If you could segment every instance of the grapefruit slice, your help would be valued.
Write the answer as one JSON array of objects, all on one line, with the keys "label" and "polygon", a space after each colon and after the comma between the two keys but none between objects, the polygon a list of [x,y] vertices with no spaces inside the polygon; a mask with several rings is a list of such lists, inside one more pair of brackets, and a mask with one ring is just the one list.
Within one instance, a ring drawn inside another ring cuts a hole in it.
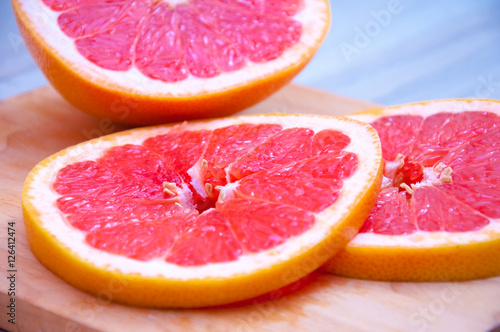
[{"label": "grapefruit slice", "polygon": [[368,125],[355,120],[334,117],[283,115],[258,115],[135,129],[92,140],[66,149],[44,160],[31,171],[24,185],[22,199],[28,238],[32,251],[41,263],[70,284],[82,290],[126,304],[154,307],[202,307],[244,300],[284,286],[306,275],[323,264],[356,234],[373,206],[382,180],[382,151],[376,131]]},{"label": "grapefruit slice", "polygon": [[491,277],[500,274],[500,102],[491,100],[448,100],[398,106],[353,115],[352,118],[369,122],[376,128],[381,138],[385,165],[383,187],[378,197],[376,205],[357,236],[343,250],[324,266],[327,271],[344,276],[367,279],[403,281],[425,281],[462,280]]},{"label": "grapefruit slice", "polygon": [[243,109],[265,98],[291,80],[309,61],[322,43],[330,24],[329,0],[237,0],[164,0],[158,1],[140,0],[136,1],[124,0],[102,1],[90,0],[13,0],[12,3],[20,31],[31,54],[52,85],[73,105],[89,114],[128,124],[150,124],[227,115]]}]

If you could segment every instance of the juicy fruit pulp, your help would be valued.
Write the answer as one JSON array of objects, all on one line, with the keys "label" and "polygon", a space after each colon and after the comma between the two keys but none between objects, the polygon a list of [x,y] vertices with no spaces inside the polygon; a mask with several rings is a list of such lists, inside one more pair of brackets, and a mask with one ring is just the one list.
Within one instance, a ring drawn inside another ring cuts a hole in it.
[{"label": "juicy fruit pulp", "polygon": [[212,130],[175,130],[146,139],[140,144],[127,144],[108,149],[97,159],[70,164],[59,171],[52,187],[61,196],[57,201],[57,206],[71,226],[85,233],[85,242],[100,250],[140,260],[164,259],[168,262],[183,266],[232,261],[243,255],[273,248],[311,228],[315,221],[315,215],[335,202],[343,185],[343,180],[349,178],[358,166],[357,155],[343,150],[351,143],[349,137],[336,130],[323,130],[316,132],[306,128],[283,128],[276,124],[238,124]]},{"label": "juicy fruit pulp", "polygon": [[302,25],[292,18],[303,5],[302,0],[268,1],[239,1],[219,0],[215,1],[197,0],[176,1],[120,0],[115,1],[79,0],[75,1],[43,0],[46,5],[53,10],[61,12],[57,20],[59,26],[64,33],[73,39],[78,52],[90,61],[102,68],[119,71],[124,71],[135,67],[146,76],[166,82],[174,82],[187,79],[189,75],[202,78],[214,77],[226,72],[238,70],[244,67],[250,62],[265,62],[278,58],[285,50],[298,42],[302,32]]},{"label": "juicy fruit pulp", "polygon": [[468,232],[481,229],[490,223],[490,219],[500,218],[500,117],[493,113],[478,111],[469,111],[460,113],[452,113],[442,112],[426,117],[415,115],[396,115],[383,117],[371,123],[380,135],[385,163],[385,188],[380,192],[376,206],[362,228],[361,233],[372,232],[378,234],[398,235],[411,234],[420,231]]}]

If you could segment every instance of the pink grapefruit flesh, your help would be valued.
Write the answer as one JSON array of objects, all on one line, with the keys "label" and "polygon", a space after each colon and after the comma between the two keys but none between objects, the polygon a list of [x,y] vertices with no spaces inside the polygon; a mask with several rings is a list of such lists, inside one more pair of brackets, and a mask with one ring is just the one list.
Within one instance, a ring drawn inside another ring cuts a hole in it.
[{"label": "pink grapefruit flesh", "polygon": [[76,288],[99,295],[117,281],[124,287],[113,289],[112,299],[118,302],[147,307],[205,307],[249,299],[292,283],[318,268],[353,238],[372,208],[382,181],[382,151],[375,128],[353,119],[307,115],[283,115],[263,114],[133,129],[82,143],[64,150],[48,158],[35,167],[26,180],[23,193],[23,204],[27,234],[32,251],[42,264]]},{"label": "pink grapefruit flesh", "polygon": [[[257,252],[275,247],[290,237],[298,235],[309,229],[314,223],[314,212],[320,212],[335,202],[346,178],[356,171],[358,161],[355,154],[343,150],[351,141],[346,135],[334,130],[315,131],[305,128],[284,129],[278,124],[241,124],[210,130],[173,132],[148,138],[141,144],[128,144],[107,149],[97,161],[84,161],[68,165],[58,172],[52,188],[63,197],[58,199],[58,208],[72,226],[86,232],[86,242],[97,249],[142,260],[158,257],[179,265],[191,265],[230,261],[248,252]],[[197,192],[188,181],[192,200],[182,207],[175,198],[178,194],[164,193],[163,182],[171,183],[174,191],[192,178],[186,171],[201,161],[206,164],[201,171],[202,188],[227,185],[226,166],[234,175],[232,181],[240,180],[233,198],[217,204],[218,190]],[[206,201],[202,208],[198,201],[205,193]]]},{"label": "pink grapefruit flesh", "polygon": [[79,53],[98,66],[109,70],[124,71],[134,66],[145,75],[151,78],[167,82],[173,82],[187,79],[190,74],[196,77],[205,78],[217,76],[224,72],[234,71],[246,66],[247,62],[265,62],[279,57],[283,51],[296,43],[300,38],[302,31],[302,25],[291,17],[301,8],[302,0],[270,1],[207,1],[199,0],[183,1],[179,3],[164,1],[99,1],[95,0],[81,1],[69,1],[43,0],[50,9],[60,12],[57,21],[60,28],[67,36],[73,39]]},{"label": "pink grapefruit flesh", "polygon": [[[477,111],[468,111],[461,113],[451,113],[441,112],[425,118],[414,115],[384,117],[371,123],[378,132],[382,141],[384,159],[388,162],[394,162],[399,154],[404,156],[404,165],[394,173],[391,185],[379,195],[377,206],[361,231],[388,234],[410,234],[419,230],[426,231],[466,232],[481,229],[490,223],[489,218],[498,218],[500,214],[499,196],[500,154],[500,117],[493,113]],[[446,167],[451,167],[453,183],[425,179],[426,173],[435,172],[438,178],[442,175]],[[399,184],[416,185],[414,192],[411,196]],[[436,169],[441,162],[440,170]]]},{"label": "pink grapefruit flesh", "polygon": [[500,274],[500,104],[495,100],[460,100],[436,101],[419,104],[411,104],[357,114],[351,117],[370,123],[377,131],[381,139],[385,167],[383,185],[375,206],[356,237],[324,267],[329,272],[352,277],[382,280],[418,280],[422,281],[461,280],[489,277]]}]

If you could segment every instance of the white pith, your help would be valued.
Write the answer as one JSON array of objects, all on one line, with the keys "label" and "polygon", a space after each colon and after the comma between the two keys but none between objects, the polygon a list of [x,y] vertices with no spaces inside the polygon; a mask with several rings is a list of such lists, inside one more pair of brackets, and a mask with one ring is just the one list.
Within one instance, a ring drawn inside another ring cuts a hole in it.
[{"label": "white pith", "polygon": [[143,276],[160,276],[165,278],[182,280],[212,278],[223,278],[249,274],[287,261],[311,249],[336,230],[344,219],[351,213],[352,206],[364,195],[364,191],[376,176],[381,154],[377,136],[373,131],[367,131],[367,125],[354,121],[341,121],[336,118],[316,116],[250,116],[244,117],[223,119],[210,122],[185,125],[185,129],[191,130],[204,129],[212,129],[240,123],[280,123],[284,129],[294,127],[305,127],[318,131],[324,129],[335,129],[345,133],[351,138],[351,144],[344,150],[354,152],[358,157],[358,168],[351,178],[344,181],[344,185],[338,199],[332,206],[317,214],[313,227],[299,236],[291,238],[284,243],[271,249],[253,254],[246,254],[231,262],[210,264],[202,266],[184,267],[168,263],[161,259],[144,262],[104,252],[87,245],[84,241],[85,233],[75,229],[68,225],[54,203],[60,196],[52,190],[52,184],[59,169],[74,162],[85,160],[93,160],[99,157],[103,151],[113,146],[129,143],[136,144],[141,143],[145,138],[167,132],[167,127],[159,127],[134,130],[134,132],[115,135],[109,140],[94,140],[66,149],[62,155],[52,158],[45,167],[37,166],[34,170],[37,174],[27,182],[24,200],[29,201],[40,215],[38,222],[75,256],[100,268],[125,273],[138,273]]},{"label": "white pith", "polygon": [[[388,235],[371,233],[359,233],[348,245],[348,247],[368,247],[391,248],[426,248],[464,245],[500,239],[500,219],[494,219],[483,216],[490,220],[489,224],[481,230],[456,233],[446,232],[427,232],[419,230],[414,233],[406,235]],[[400,114],[417,115],[425,117],[442,112],[458,113],[466,111],[485,111],[495,113],[500,115],[500,103],[492,101],[482,100],[464,100],[460,101],[445,100],[437,102],[433,102],[426,105],[414,104],[391,107],[383,109],[379,112],[354,114],[348,117],[368,123],[372,122],[381,117]],[[427,174],[427,183],[435,183],[435,174]]]},{"label": "white pith", "polygon": [[213,93],[248,84],[276,74],[287,68],[293,68],[305,58],[309,58],[321,43],[325,30],[329,24],[329,12],[328,3],[322,0],[304,0],[304,7],[292,18],[302,24],[302,34],[300,40],[293,46],[285,50],[281,56],[268,62],[260,63],[247,62],[244,68],[231,72],[222,73],[218,76],[211,78],[198,78],[191,75],[183,81],[168,83],[147,77],[134,67],[126,71],[117,71],[104,69],[92,63],[80,54],[74,45],[74,40],[63,33],[57,23],[57,16],[61,13],[50,10],[41,0],[18,0],[30,22],[32,32],[45,42],[64,63],[75,72],[88,80],[115,90],[142,95],[148,95],[185,97]]}]

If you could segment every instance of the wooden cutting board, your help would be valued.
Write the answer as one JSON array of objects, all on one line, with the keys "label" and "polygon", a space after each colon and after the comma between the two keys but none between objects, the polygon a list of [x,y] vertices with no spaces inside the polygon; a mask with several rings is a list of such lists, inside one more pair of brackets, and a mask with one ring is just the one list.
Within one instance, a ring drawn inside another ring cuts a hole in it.
[{"label": "wooden cutting board", "polygon": [[[64,148],[96,136],[120,130],[126,127],[103,122],[79,112],[68,104],[49,86],[0,102],[0,165],[1,177],[0,188],[2,233],[0,234],[1,294],[0,327],[13,331],[190,331],[286,331],[291,330],[332,331],[486,331],[500,323],[500,278],[458,283],[396,283],[353,280],[317,273],[298,285],[298,290],[278,300],[264,302],[254,301],[242,306],[220,309],[186,310],[158,310],[140,309],[104,302],[71,287],[47,270],[34,258],[28,246],[23,223],[20,200],[23,181],[33,166],[46,157]],[[294,85],[289,85],[267,100],[245,111],[244,113],[282,112],[287,113],[312,113],[332,115],[342,115],[370,108],[377,105]],[[9,323],[5,308],[9,301],[7,275],[7,225],[10,221],[15,223],[16,241],[16,326]]]}]

